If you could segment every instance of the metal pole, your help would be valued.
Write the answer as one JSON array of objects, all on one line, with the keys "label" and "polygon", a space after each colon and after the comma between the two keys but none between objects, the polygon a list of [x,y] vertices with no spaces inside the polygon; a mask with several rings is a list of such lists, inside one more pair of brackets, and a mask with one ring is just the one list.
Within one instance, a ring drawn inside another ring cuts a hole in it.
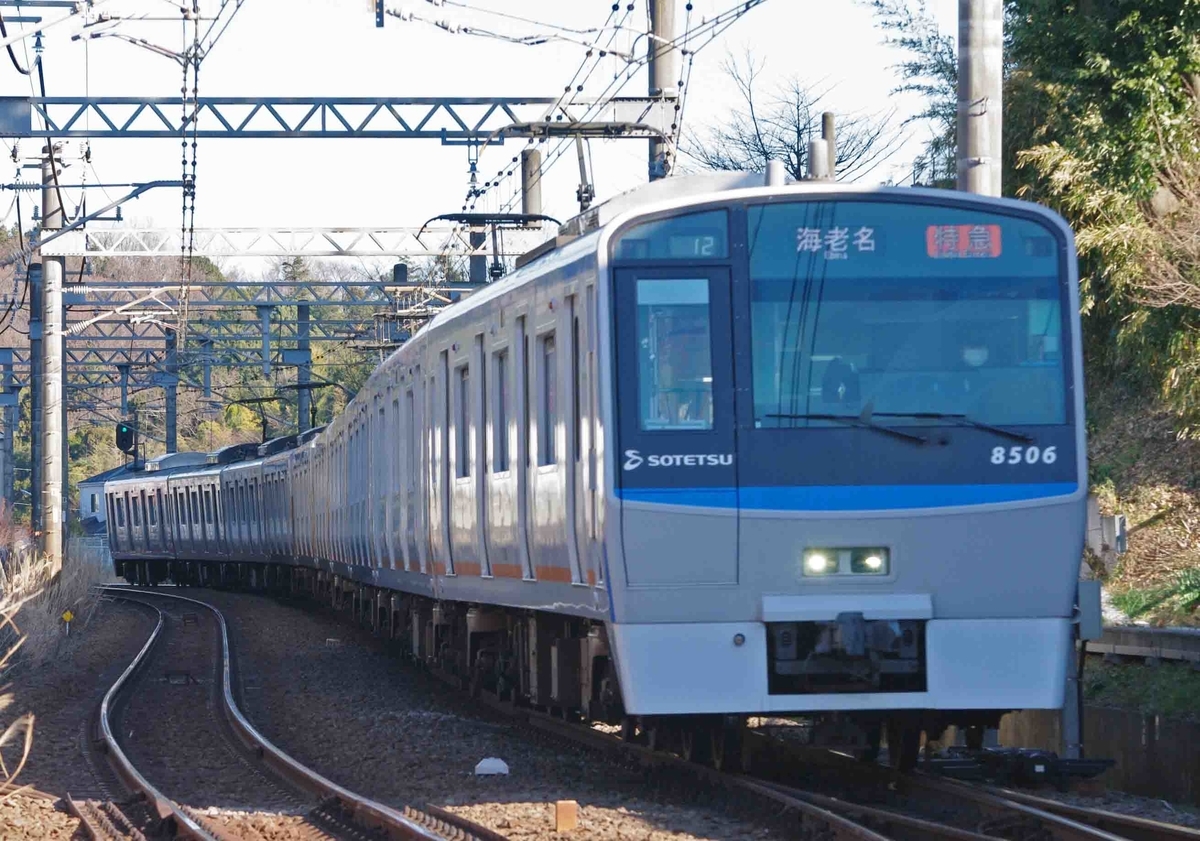
[{"label": "metal pole", "polygon": [[[0,424],[0,498],[11,515],[14,499],[14,453],[13,444],[16,431],[16,417],[19,392],[13,388],[13,375],[12,352],[9,348],[6,356],[4,350],[0,350],[0,354],[4,359],[0,366]],[[8,400],[13,401],[14,405],[6,405]]]},{"label": "metal pole", "polygon": [[128,399],[128,387],[130,368],[130,364],[118,364],[120,396],[120,413],[123,420],[129,414]]},{"label": "metal pole", "polygon": [[[64,257],[44,257],[43,262],[43,298],[42,307],[44,368],[42,378],[42,511],[43,517],[41,550],[54,576],[61,570],[64,520],[63,403],[63,295]],[[63,212],[55,183],[61,145],[44,148],[41,238],[63,226]]]},{"label": "metal pole", "polygon": [[166,453],[174,453],[178,451],[177,421],[178,362],[177,349],[177,332],[171,328],[164,331],[166,355],[165,364],[165,374],[163,378],[165,410],[165,445]]},{"label": "metal pole", "polygon": [[836,152],[835,115],[831,112],[823,112],[822,117],[822,139],[826,142],[828,164],[827,162],[828,176],[835,181],[837,176],[836,161]]},{"label": "metal pole", "polygon": [[1072,638],[1070,642],[1067,666],[1067,679],[1062,712],[1063,745],[1066,759],[1079,759],[1083,757],[1082,723],[1080,719],[1080,694],[1082,690],[1078,678],[1079,659],[1078,642],[1076,635],[1077,626],[1072,626]]},{"label": "metal pole", "polygon": [[1000,196],[1002,189],[1002,160],[1003,0],[959,0],[958,114],[957,187],[961,190],[983,195]]},{"label": "metal pole", "polygon": [[212,369],[212,341],[206,339],[201,342],[202,374],[202,396],[206,399],[211,399],[212,395],[212,387],[211,383]]},{"label": "metal pole", "polygon": [[257,314],[260,320],[262,341],[262,371],[265,376],[269,376],[271,368],[270,347],[270,320],[272,312],[272,306],[256,306]]},{"label": "metal pole", "polygon": [[[522,151],[521,156],[522,213],[528,215],[540,215],[542,211],[541,180],[541,154],[539,149],[529,148]],[[540,227],[542,222],[536,222],[535,226]]]},{"label": "metal pole", "polygon": [[475,254],[476,250],[487,243],[486,230],[473,228],[468,233],[470,246],[472,253],[469,259],[469,270],[468,283],[482,285],[487,283],[487,254]]},{"label": "metal pole", "polygon": [[310,428],[311,400],[311,356],[310,333],[310,305],[300,304],[297,308],[297,350],[300,357],[297,375],[298,398],[297,403],[297,431],[303,432]]},{"label": "metal pole", "polygon": [[[675,96],[677,92],[679,51],[673,43],[676,36],[676,0],[651,0],[649,9],[651,30],[648,46],[649,96],[654,97]],[[669,144],[660,139],[650,139],[649,144],[649,178],[653,181],[667,176],[670,172],[672,164]]]}]

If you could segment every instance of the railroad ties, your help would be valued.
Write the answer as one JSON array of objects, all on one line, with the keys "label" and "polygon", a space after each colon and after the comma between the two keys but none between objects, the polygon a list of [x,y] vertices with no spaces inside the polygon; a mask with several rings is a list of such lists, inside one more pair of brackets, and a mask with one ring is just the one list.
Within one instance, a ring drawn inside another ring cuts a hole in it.
[{"label": "railroad ties", "polygon": [[[158,622],[141,650],[103,697],[97,720],[98,738],[88,741],[97,754],[105,755],[121,784],[97,782],[102,791],[122,787],[131,795],[125,800],[68,797],[68,805],[90,838],[106,841],[145,841],[158,838],[182,838],[200,841],[259,841],[284,835],[303,841],[502,841],[505,837],[465,818],[431,807],[394,809],[340,787],[276,748],[246,718],[234,700],[231,677],[234,671],[227,627],[221,613],[203,602],[165,593],[109,586],[106,593],[153,612]],[[184,803],[212,797],[214,782],[248,802],[245,809],[198,808]],[[151,732],[161,718],[187,722],[183,730]],[[153,704],[157,714],[134,717],[140,700]],[[92,764],[104,765],[99,756]]]}]

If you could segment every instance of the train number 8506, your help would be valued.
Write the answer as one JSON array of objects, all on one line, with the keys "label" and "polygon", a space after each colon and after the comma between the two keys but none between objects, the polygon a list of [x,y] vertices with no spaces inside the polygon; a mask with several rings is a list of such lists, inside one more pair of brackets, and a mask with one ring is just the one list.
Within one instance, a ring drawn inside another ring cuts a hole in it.
[{"label": "train number 8506", "polygon": [[1036,446],[1021,447],[1017,446],[1007,448],[998,446],[992,449],[990,461],[994,465],[1017,465],[1023,463],[1031,465],[1040,463],[1048,465],[1055,463],[1057,457],[1056,446],[1051,446],[1041,449]]}]

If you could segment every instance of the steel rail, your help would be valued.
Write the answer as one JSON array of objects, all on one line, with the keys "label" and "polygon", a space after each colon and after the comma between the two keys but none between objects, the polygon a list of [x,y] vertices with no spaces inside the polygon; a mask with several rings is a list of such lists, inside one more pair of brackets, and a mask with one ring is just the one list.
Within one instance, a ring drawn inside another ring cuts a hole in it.
[{"label": "steel rail", "polygon": [[108,756],[123,783],[132,791],[142,794],[161,821],[173,821],[179,836],[200,841],[220,841],[184,811],[182,807],[158,791],[135,767],[121,748],[111,726],[110,713],[115,699],[132,675],[144,664],[160,638],[165,622],[161,609],[144,602],[139,603],[155,611],[157,617],[156,626],[141,649],[106,693],[101,702],[99,717],[101,736]]},{"label": "steel rail", "polygon": [[799,748],[806,759],[851,773],[870,777],[879,782],[937,795],[968,800],[994,816],[1013,815],[1036,821],[1055,841],[1147,841],[1161,839],[1190,839],[1200,841],[1200,831],[1187,828],[1109,812],[1071,805],[995,786],[980,785],[948,779],[923,772],[900,774],[883,766],[869,765],[832,751],[807,748]]},{"label": "steel rail", "polygon": [[973,802],[982,809],[997,815],[1018,814],[1037,822],[1057,841],[1132,841],[1127,836],[1117,835],[1096,826],[1019,801],[1005,794],[999,794],[952,780],[939,779],[926,774],[913,774],[906,778],[918,787],[931,792],[946,794]]},{"label": "steel rail", "polygon": [[907,815],[888,809],[858,804],[832,797],[802,790],[774,782],[759,781],[759,784],[800,799],[806,800],[834,812],[847,815],[856,821],[896,835],[898,829],[903,837],[921,839],[941,839],[945,841],[995,841],[995,837]]},{"label": "steel rail", "polygon": [[1173,824],[1169,824],[1137,816],[1096,809],[1090,809],[1025,793],[1002,788],[987,787],[985,790],[1011,800],[1019,802],[1115,833],[1134,841],[1200,841],[1200,830]]},{"label": "steel rail", "polygon": [[300,763],[276,746],[255,728],[241,711],[232,694],[232,657],[227,623],[221,611],[212,605],[189,597],[116,585],[104,585],[100,589],[122,594],[126,599],[133,593],[152,598],[171,599],[204,608],[214,615],[220,629],[222,652],[222,694],[224,711],[235,734],[261,759],[281,776],[295,785],[327,799],[333,798],[359,825],[386,830],[390,837],[410,841],[444,841],[444,835],[423,825],[435,826],[439,820],[450,824],[481,841],[506,841],[503,836],[460,816],[445,812],[434,817],[409,807],[410,817],[398,810],[348,790]]},{"label": "steel rail", "polygon": [[674,755],[627,742],[613,736],[553,718],[549,715],[527,710],[518,710],[499,701],[480,696],[479,700],[503,714],[525,721],[534,728],[566,738],[575,743],[634,756],[646,763],[680,769],[733,789],[747,792],[801,814],[805,820],[812,820],[824,825],[830,834],[819,836],[837,841],[894,841],[870,827],[821,804],[797,797],[793,793],[778,790],[757,779],[727,772],[688,761]]}]

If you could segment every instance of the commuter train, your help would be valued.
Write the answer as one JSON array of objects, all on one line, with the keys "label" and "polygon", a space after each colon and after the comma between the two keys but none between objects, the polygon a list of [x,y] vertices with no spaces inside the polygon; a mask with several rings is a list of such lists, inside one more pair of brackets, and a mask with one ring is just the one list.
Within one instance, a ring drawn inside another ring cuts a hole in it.
[{"label": "commuter train", "polygon": [[330,426],[253,452],[237,449],[210,456],[208,466],[138,474],[106,485],[112,555],[131,582],[273,581],[346,593],[425,661],[506,698],[624,724],[627,736],[682,739],[685,751],[721,755],[749,716],[807,716],[815,733],[873,749],[885,724],[893,756],[910,762],[920,734],[956,724],[977,733],[1009,710],[1062,706],[1084,533],[1086,476],[1077,272],[1072,233],[1060,217],[1034,204],[925,189],[859,188],[815,182],[768,185],[758,176],[727,174],[662,180],[600,205],[571,221],[508,275],[444,310],[390,357]]}]

